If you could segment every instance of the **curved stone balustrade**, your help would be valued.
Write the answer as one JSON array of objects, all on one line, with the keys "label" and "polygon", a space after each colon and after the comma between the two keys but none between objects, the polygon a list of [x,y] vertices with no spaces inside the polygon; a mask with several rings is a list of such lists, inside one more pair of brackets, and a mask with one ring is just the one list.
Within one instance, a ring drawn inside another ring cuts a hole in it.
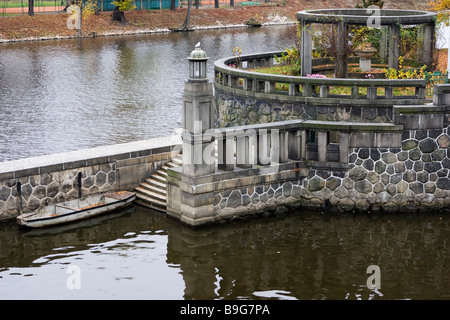
[{"label": "curved stone balustrade", "polygon": [[[320,78],[267,74],[247,70],[262,67],[268,67],[274,64],[274,56],[281,56],[281,51],[267,53],[246,55],[237,58],[233,56],[215,61],[215,85],[216,89],[239,96],[272,99],[318,105],[367,105],[380,106],[406,104],[422,104],[431,101],[426,99],[425,93],[426,89],[426,81],[421,79],[370,79]],[[394,88],[414,88],[415,95],[403,95],[394,93]],[[330,93],[330,89],[336,87],[347,87],[351,93],[347,95]],[[288,91],[277,90],[277,84],[288,85]],[[367,90],[366,94],[360,93],[363,88]],[[240,68],[231,67],[238,64],[242,67]],[[372,102],[376,101],[376,105]]]}]

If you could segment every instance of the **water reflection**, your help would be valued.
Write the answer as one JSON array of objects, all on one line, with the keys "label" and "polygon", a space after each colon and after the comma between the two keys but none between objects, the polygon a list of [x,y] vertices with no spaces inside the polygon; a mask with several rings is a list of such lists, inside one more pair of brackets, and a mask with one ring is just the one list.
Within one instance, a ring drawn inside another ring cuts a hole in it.
[{"label": "water reflection", "polygon": [[[64,229],[22,232],[13,224],[1,225],[0,258],[0,299],[30,298],[109,299],[365,299],[449,299],[450,295],[448,270],[450,266],[449,243],[449,217],[442,215],[334,215],[299,211],[284,217],[270,217],[195,230],[185,227],[161,214],[139,207],[133,207],[130,211],[122,212],[116,216],[85,222],[90,225],[73,225]],[[366,287],[367,277],[366,270],[369,265],[379,265],[381,270],[381,288],[374,291]],[[81,290],[67,290],[67,267],[75,264],[81,268]]]},{"label": "water reflection", "polygon": [[266,28],[216,30],[185,33],[161,34],[24,43],[3,44],[0,48],[0,155],[0,162],[20,158],[151,138],[171,134],[174,128],[180,127],[182,90],[188,74],[187,56],[199,40],[210,57],[208,76],[213,79],[213,61],[231,54],[234,46],[241,46],[244,53],[264,52],[283,48],[292,44],[295,33],[295,26],[282,26]]}]

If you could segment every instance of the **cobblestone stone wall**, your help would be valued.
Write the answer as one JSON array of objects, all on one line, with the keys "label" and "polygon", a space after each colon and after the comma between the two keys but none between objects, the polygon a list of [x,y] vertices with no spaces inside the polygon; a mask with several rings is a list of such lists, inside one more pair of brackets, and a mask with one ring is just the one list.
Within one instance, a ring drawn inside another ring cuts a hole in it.
[{"label": "cobblestone stone wall", "polygon": [[281,213],[288,210],[289,203],[293,205],[301,199],[302,179],[295,181],[289,181],[282,183],[275,183],[271,184],[247,187],[233,190],[226,190],[216,194],[214,200],[214,209],[217,214],[223,216],[240,214],[238,212],[255,213],[262,211],[267,212],[272,211]]},{"label": "cobblestone stone wall", "polygon": [[347,170],[333,170],[309,168],[305,179],[222,191],[214,196],[214,209],[217,215],[224,217],[249,213],[272,212],[283,212],[292,207],[304,207],[322,210],[368,212],[406,212],[437,211],[448,208],[450,204],[450,129],[447,122],[445,129],[429,130],[406,130],[401,148],[353,148],[349,156],[349,165]]},{"label": "cobblestone stone wall", "polygon": [[40,207],[78,198],[79,192],[83,195],[110,191],[116,189],[116,167],[114,163],[107,163],[109,164],[96,165],[75,170],[67,170],[56,172],[52,172],[35,175],[26,176],[14,179],[8,179],[0,182],[0,213],[6,215],[12,212],[16,212],[19,206],[25,209],[26,212],[32,211]]},{"label": "cobblestone stone wall", "polygon": [[355,148],[349,156],[349,169],[347,173],[332,174],[332,172],[311,169],[303,184],[305,188],[302,195],[307,205],[319,207],[329,205],[342,211],[377,211],[400,212],[435,211],[448,207],[450,203],[450,143],[449,126],[444,129],[434,130],[415,130],[405,131],[403,143],[401,148]]},{"label": "cobblestone stone wall", "polygon": [[117,190],[132,190],[179,152],[181,139],[179,135],[166,137],[76,151],[46,156],[42,156],[0,163],[0,221],[14,218],[21,213],[31,212],[41,207],[77,198],[77,197]]},{"label": "cobblestone stone wall", "polygon": [[325,106],[316,106],[292,102],[286,102],[274,100],[262,100],[254,98],[246,98],[222,93],[216,88],[216,122],[217,127],[229,127],[272,122],[296,119],[330,121],[367,122],[384,123],[392,122],[392,106],[381,106],[373,107],[372,105],[366,106]]}]

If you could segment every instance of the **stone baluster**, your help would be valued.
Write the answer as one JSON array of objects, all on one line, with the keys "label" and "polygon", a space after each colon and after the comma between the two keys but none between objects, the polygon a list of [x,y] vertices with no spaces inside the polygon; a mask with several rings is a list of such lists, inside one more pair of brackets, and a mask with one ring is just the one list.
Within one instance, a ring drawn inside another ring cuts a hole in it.
[{"label": "stone baluster", "polygon": [[289,96],[294,96],[298,95],[299,91],[299,85],[294,83],[290,83],[289,86],[289,90],[288,92]]},{"label": "stone baluster", "polygon": [[339,161],[342,163],[348,163],[349,147],[349,133],[345,132],[340,132],[339,135]]},{"label": "stone baluster", "polygon": [[270,165],[271,158],[270,157],[270,145],[269,134],[266,129],[263,129],[258,131],[257,138],[257,142],[256,144],[257,148],[256,157],[257,155],[256,162],[259,165]]},{"label": "stone baluster", "polygon": [[234,135],[232,136],[224,136],[217,139],[218,166],[218,169],[228,171],[234,170],[234,145],[235,147]]},{"label": "stone baluster", "polygon": [[269,81],[265,81],[265,85],[264,92],[267,93],[271,93],[275,92],[276,87],[276,83]]},{"label": "stone baluster", "polygon": [[318,161],[321,162],[326,162],[327,160],[327,156],[328,136],[328,132],[326,131],[318,131]]},{"label": "stone baluster", "polygon": [[248,91],[253,91],[253,79],[245,78],[243,80],[243,90]]},{"label": "stone baluster", "polygon": [[392,87],[385,87],[385,98],[388,99],[393,99],[394,97],[393,90],[395,89]]},{"label": "stone baluster", "polygon": [[304,136],[302,136],[302,130],[295,130],[289,132],[289,136],[288,141],[289,145],[288,150],[288,155],[289,159],[296,160],[301,160],[303,151]]},{"label": "stone baluster", "polygon": [[328,85],[321,85],[320,88],[320,97],[322,98],[326,98],[328,97],[329,89]]},{"label": "stone baluster", "polygon": [[367,99],[370,100],[376,100],[377,98],[377,87],[367,87]]},{"label": "stone baluster", "polygon": [[245,132],[239,130],[236,134],[236,166],[242,168],[251,168],[254,163],[254,147],[255,143],[254,141],[256,137],[254,130],[248,130],[244,133]]}]

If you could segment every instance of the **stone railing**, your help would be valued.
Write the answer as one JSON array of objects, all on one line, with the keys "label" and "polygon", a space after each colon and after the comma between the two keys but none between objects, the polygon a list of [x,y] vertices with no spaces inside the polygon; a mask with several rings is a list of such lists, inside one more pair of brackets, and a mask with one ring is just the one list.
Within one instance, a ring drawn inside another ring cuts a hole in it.
[{"label": "stone railing", "polygon": [[[307,103],[305,104],[336,105],[342,104],[349,105],[372,105],[376,100],[376,105],[422,104],[431,101],[426,99],[426,81],[421,79],[359,79],[337,78],[318,78],[268,74],[251,71],[249,69],[273,66],[276,62],[273,56],[281,56],[281,51],[258,54],[246,55],[239,57],[232,57],[221,59],[215,62],[215,87],[220,90],[242,96],[269,99],[279,99],[285,101]],[[412,95],[406,95],[400,90],[394,89],[408,88]],[[332,89],[343,88],[338,91],[349,94],[333,94]],[[282,86],[286,90],[280,90]]]},{"label": "stone railing", "polygon": [[324,167],[333,166],[332,162],[348,164],[349,148],[399,148],[401,144],[403,126],[385,123],[376,124],[306,120],[290,120],[263,124],[216,129],[214,135],[217,145],[218,169],[228,171],[238,168],[246,169],[256,165],[260,166],[286,163],[290,160],[297,161],[317,161],[321,163],[330,162]]}]

